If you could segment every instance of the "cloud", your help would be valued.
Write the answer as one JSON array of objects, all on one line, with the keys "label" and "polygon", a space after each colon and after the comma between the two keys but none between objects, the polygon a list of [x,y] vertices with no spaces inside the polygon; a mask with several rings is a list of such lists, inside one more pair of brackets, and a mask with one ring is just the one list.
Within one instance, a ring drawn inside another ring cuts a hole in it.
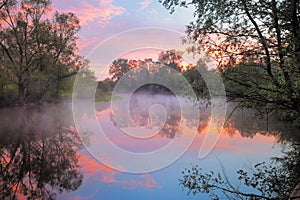
[{"label": "cloud", "polygon": [[93,47],[100,42],[101,42],[102,38],[101,38],[97,36],[92,37],[88,37],[83,35],[81,35],[78,40],[77,45],[78,48],[80,52],[84,55],[85,55],[92,50]]},{"label": "cloud", "polygon": [[67,0],[61,1],[55,0],[54,4],[55,6],[55,10],[57,10],[65,12],[72,12],[77,15],[80,20],[80,24],[83,26],[91,26],[95,22],[102,27],[103,27],[111,21],[114,16],[118,16],[123,14],[125,10],[126,9],[120,6],[113,5],[113,0],[99,0],[94,2],[94,3],[86,1],[79,1]]},{"label": "cloud", "polygon": [[140,7],[141,6],[138,10],[140,11],[145,9],[151,4],[153,0],[145,0],[141,2],[139,2]]}]

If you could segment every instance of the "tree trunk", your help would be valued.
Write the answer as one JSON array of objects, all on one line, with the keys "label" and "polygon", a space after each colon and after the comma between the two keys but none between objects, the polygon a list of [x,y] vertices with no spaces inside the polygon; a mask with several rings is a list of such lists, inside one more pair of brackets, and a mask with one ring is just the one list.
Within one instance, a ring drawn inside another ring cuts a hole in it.
[{"label": "tree trunk", "polygon": [[25,87],[23,82],[19,82],[18,85],[18,96],[17,100],[18,104],[24,104],[25,102]]}]

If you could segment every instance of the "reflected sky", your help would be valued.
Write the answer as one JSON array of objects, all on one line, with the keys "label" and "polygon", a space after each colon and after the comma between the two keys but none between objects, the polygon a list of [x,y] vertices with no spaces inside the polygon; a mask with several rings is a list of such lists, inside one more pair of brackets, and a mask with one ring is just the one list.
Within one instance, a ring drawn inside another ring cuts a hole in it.
[{"label": "reflected sky", "polygon": [[[198,153],[203,141],[205,134],[208,130],[208,125],[210,118],[210,110],[204,106],[200,110],[200,123],[195,123],[193,117],[182,115],[178,116],[176,98],[171,96],[153,95],[149,98],[146,94],[131,99],[130,114],[133,122],[130,126],[152,127],[156,126],[163,129],[148,139],[133,138],[125,134],[114,124],[110,103],[97,103],[96,119],[91,115],[82,116],[85,121],[97,120],[111,140],[121,148],[135,152],[149,152],[167,145],[176,138],[182,139],[185,134],[189,134],[190,127],[197,126],[198,133],[192,144],[180,158],[170,165],[158,171],[140,174],[134,174],[121,172],[99,162],[82,146],[78,142],[76,130],[73,126],[71,107],[71,102],[55,105],[46,104],[38,108],[26,109],[22,108],[8,109],[1,110],[1,161],[1,185],[2,191],[8,180],[12,184],[10,188],[12,192],[16,187],[12,177],[8,177],[4,169],[9,160],[16,160],[13,170],[20,171],[19,167],[33,165],[38,169],[48,169],[47,174],[38,175],[37,170],[31,175],[35,174],[35,185],[44,186],[42,192],[50,191],[57,194],[56,199],[150,199],[159,198],[182,199],[209,199],[209,197],[201,194],[197,196],[187,196],[180,186],[178,180],[181,176],[181,170],[197,164],[204,169],[220,171],[223,165],[230,179],[235,180],[235,171],[241,168],[249,169],[257,163],[268,160],[274,156],[280,156],[282,148],[288,148],[282,143],[276,143],[283,137],[276,132],[279,123],[270,123],[267,130],[263,119],[258,120],[258,123],[254,124],[252,112],[236,112],[228,123],[211,153],[203,159],[198,159]],[[155,111],[149,112],[149,106],[161,103],[167,112],[163,114]],[[33,167],[24,171],[23,182],[28,183],[29,171],[34,171]],[[96,134],[91,134],[86,139],[90,145],[94,145]],[[15,194],[22,200],[26,195],[19,189]],[[42,167],[40,161],[44,159],[51,168]],[[164,133],[164,126],[172,127],[171,132]],[[159,117],[165,117],[165,122],[163,126],[159,123]],[[73,179],[62,179],[68,175],[76,174]],[[13,151],[15,146],[21,150],[14,156]],[[50,183],[57,183],[58,187],[51,188]],[[62,180],[66,181],[63,187],[59,186]],[[36,151],[27,152],[29,146]],[[25,157],[30,154],[29,159],[17,159]],[[45,177],[43,182],[37,177]],[[77,183],[70,188],[67,183],[72,184]],[[108,160],[106,164],[113,161]],[[179,128],[178,123],[182,123]]]},{"label": "reflected sky", "polygon": [[[246,121],[250,129],[252,113],[248,115],[237,112],[228,123],[213,150],[208,156],[203,159],[198,159],[198,153],[203,141],[205,134],[208,130],[208,125],[210,118],[210,108],[206,109],[204,104],[200,112],[200,123],[195,123],[193,117],[182,115],[178,116],[178,112],[173,108],[178,107],[176,97],[169,96],[153,95],[149,96],[140,94],[131,98],[129,106],[130,115],[132,119],[131,123],[124,122],[129,119],[124,119],[123,127],[152,127],[161,125],[155,119],[159,119],[161,113],[149,112],[152,105],[159,104],[163,105],[167,114],[164,126],[172,126],[173,136],[169,138],[170,134],[164,134],[164,128],[155,135],[147,139],[134,138],[126,134],[116,125],[112,115],[112,111],[110,107],[98,110],[96,114],[99,123],[110,140],[121,148],[134,152],[147,152],[155,150],[168,144],[175,138],[181,138],[183,134],[188,134],[190,128],[196,125],[198,130],[197,136],[192,144],[182,157],[172,164],[158,171],[142,174],[135,174],[120,172],[98,162],[85,150],[79,152],[83,173],[85,174],[82,186],[77,191],[67,194],[61,196],[62,199],[67,198],[71,199],[75,198],[82,199],[143,199],[163,198],[182,199],[198,199],[202,196],[187,196],[179,185],[178,180],[181,176],[181,171],[185,168],[197,164],[203,168],[207,169],[220,171],[223,165],[230,178],[236,179],[235,171],[241,168],[250,168],[259,162],[268,160],[274,156],[280,156],[284,144],[276,144],[280,136],[271,134],[266,131],[258,132],[258,127],[253,125],[256,129],[251,128],[256,134],[252,132],[242,132],[244,128],[248,128],[242,123]],[[122,111],[118,111],[114,110],[114,114],[122,119]],[[90,139],[92,144],[96,140],[97,134],[92,134]],[[97,131],[88,124],[89,130]],[[87,117],[86,121],[93,120],[93,119]],[[201,197],[209,199],[209,197],[204,195]],[[180,127],[175,124],[182,122]]]}]

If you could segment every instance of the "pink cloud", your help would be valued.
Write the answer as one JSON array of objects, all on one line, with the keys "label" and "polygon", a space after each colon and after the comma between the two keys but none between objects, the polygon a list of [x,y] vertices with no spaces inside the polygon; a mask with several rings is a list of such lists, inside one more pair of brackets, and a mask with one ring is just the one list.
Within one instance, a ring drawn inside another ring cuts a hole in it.
[{"label": "pink cloud", "polygon": [[55,10],[66,12],[72,12],[78,16],[80,20],[80,24],[83,26],[90,26],[92,22],[93,23],[95,22],[102,27],[103,27],[111,21],[114,16],[122,15],[124,13],[125,9],[124,7],[118,6],[113,5],[113,0],[99,0],[95,3],[93,3],[85,1],[80,1],[66,0],[59,2],[56,0],[57,2],[54,3],[55,7],[56,5]]},{"label": "pink cloud", "polygon": [[89,38],[85,36],[80,36],[77,43],[77,48],[78,46],[79,51],[85,55],[90,51],[91,51],[94,46],[100,42],[101,42],[101,38],[97,37],[89,37]]}]

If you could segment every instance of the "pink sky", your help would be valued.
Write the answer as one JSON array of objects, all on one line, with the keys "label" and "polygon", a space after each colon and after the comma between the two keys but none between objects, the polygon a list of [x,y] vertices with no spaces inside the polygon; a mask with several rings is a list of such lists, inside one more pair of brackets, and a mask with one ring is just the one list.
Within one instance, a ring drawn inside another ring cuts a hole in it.
[{"label": "pink sky", "polygon": [[53,11],[66,12],[72,12],[78,16],[80,20],[81,28],[79,35],[79,40],[78,44],[81,54],[86,55],[101,42],[110,37],[121,32],[137,28],[152,27],[157,27],[170,29],[182,32],[184,32],[186,26],[192,18],[192,11],[187,9],[180,9],[172,15],[156,0],[132,0],[128,1],[120,0],[53,0]]}]

